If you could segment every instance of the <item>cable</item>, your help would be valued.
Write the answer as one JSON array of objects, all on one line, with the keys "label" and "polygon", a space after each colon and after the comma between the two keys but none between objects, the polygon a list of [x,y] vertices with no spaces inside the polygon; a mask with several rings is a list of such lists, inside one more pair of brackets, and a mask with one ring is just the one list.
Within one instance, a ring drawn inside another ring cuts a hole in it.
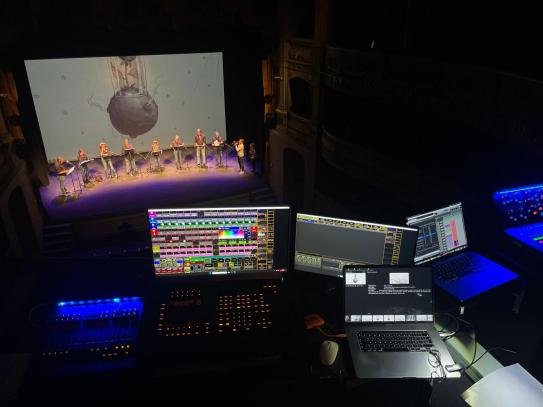
[{"label": "cable", "polygon": [[[455,329],[451,332],[447,332],[445,331],[446,325],[444,325],[441,329],[437,331],[439,335],[443,338],[443,341],[445,341],[456,335],[460,329],[460,319],[452,314],[450,313],[437,313],[434,315],[444,315],[449,317],[455,321],[455,325],[456,325]],[[470,325],[468,321],[463,321]]]},{"label": "cable", "polygon": [[323,335],[327,337],[336,338],[344,338],[348,336],[344,333],[336,334],[329,334],[323,331],[320,326],[315,328]]},{"label": "cable", "polygon": [[477,352],[477,342],[475,336],[475,332],[474,330],[474,335],[473,339],[474,343],[474,348],[472,360],[466,367],[464,367],[463,371],[465,372],[466,369],[471,366],[475,363],[475,360]]},{"label": "cable", "polygon": [[[446,378],[446,374],[444,366],[443,366],[439,350],[434,348],[431,348],[428,353],[428,363],[434,368],[430,375],[430,384],[433,388],[433,384],[434,379],[438,378],[438,385]],[[435,360],[431,360],[431,356],[433,356]],[[435,374],[438,377],[434,377]]]},{"label": "cable", "polygon": [[[487,350],[480,356],[476,359],[475,360],[476,352],[474,352],[474,356],[471,363],[466,366],[463,368],[463,372],[464,372],[469,368],[475,364],[480,360],[488,353],[494,350],[498,350],[498,349],[511,353],[516,354],[517,352],[513,350],[500,346],[496,346]],[[476,346],[476,341],[475,344]]]}]

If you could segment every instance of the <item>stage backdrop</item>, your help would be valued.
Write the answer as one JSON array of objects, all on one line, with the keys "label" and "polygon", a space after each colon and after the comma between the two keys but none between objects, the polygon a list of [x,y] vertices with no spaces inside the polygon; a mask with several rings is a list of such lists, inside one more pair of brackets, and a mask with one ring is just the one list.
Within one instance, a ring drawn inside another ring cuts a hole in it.
[{"label": "stage backdrop", "polygon": [[193,144],[195,128],[201,128],[210,142],[216,129],[226,138],[222,53],[200,53],[192,54],[128,56],[35,60],[26,60],[25,65],[48,160],[52,161],[58,155],[74,161],[79,147],[85,149],[90,156],[98,156],[98,144],[104,140],[114,152],[120,152],[123,138],[129,137],[136,150],[149,151],[152,139],[157,138],[163,148],[168,147],[175,133],[179,133],[186,144]]}]

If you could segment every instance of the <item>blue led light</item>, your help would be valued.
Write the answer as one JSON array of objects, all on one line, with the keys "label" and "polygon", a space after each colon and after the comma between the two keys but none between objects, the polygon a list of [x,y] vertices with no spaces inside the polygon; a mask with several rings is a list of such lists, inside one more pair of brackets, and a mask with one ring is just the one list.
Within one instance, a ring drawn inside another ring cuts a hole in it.
[{"label": "blue led light", "polygon": [[534,189],[543,188],[543,184],[536,184],[538,185],[534,185],[522,187],[511,189],[499,191],[496,192],[496,194],[504,194],[522,191]]},{"label": "blue led light", "polygon": [[89,300],[67,301],[61,301],[57,302],[57,306],[61,307],[73,305],[89,305],[93,304],[114,303],[118,303],[130,301],[140,301],[142,298],[135,296],[131,297],[117,297],[109,299],[95,299]]},{"label": "blue led light", "polygon": [[62,301],[57,303],[57,318],[64,320],[88,320],[108,318],[115,318],[120,316],[136,314],[141,314],[141,310],[143,306],[143,300],[139,297],[128,297],[120,298],[102,299],[100,303],[96,300],[74,301],[71,307],[68,302]]}]

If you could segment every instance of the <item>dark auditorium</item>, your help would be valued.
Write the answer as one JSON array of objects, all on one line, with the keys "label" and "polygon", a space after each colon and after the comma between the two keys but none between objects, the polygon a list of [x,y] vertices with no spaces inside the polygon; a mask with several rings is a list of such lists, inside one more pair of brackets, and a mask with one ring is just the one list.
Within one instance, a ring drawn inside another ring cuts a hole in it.
[{"label": "dark auditorium", "polygon": [[220,405],[507,407],[543,406],[543,268],[543,67],[539,14],[532,4],[372,0],[129,0],[7,0],[0,3],[0,283],[0,404],[9,406],[115,402]]}]

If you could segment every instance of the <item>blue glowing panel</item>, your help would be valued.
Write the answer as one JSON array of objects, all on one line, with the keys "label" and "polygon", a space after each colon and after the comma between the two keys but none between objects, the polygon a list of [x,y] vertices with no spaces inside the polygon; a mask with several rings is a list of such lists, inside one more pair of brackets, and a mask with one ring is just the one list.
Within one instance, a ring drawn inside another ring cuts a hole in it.
[{"label": "blue glowing panel", "polygon": [[534,249],[539,252],[543,252],[543,221],[538,223],[531,224],[510,228],[505,230],[506,233],[518,241]]},{"label": "blue glowing panel", "polygon": [[498,191],[494,193],[493,197],[495,205],[499,214],[508,225],[521,225],[530,223],[543,221],[543,184],[536,185],[526,186]]},{"label": "blue glowing panel", "polygon": [[78,301],[61,301],[57,303],[57,307],[55,320],[58,322],[63,321],[103,319],[126,317],[132,316],[137,317],[142,314],[143,304],[140,298],[136,297],[119,297],[117,298]]},{"label": "blue glowing panel", "polygon": [[[518,275],[497,263],[477,253],[469,252],[473,258],[477,260],[478,265],[477,272],[466,275],[459,279],[452,281],[444,282],[434,277],[434,283],[457,299],[462,302],[466,301],[499,286],[518,278]],[[435,264],[448,261],[446,259]]]},{"label": "blue glowing panel", "polygon": [[143,310],[143,300],[138,297],[115,297],[104,299],[59,301],[49,323],[46,344],[43,356],[57,360],[67,361],[65,360],[84,362],[100,360],[116,360],[131,357],[133,352],[138,333]]}]

